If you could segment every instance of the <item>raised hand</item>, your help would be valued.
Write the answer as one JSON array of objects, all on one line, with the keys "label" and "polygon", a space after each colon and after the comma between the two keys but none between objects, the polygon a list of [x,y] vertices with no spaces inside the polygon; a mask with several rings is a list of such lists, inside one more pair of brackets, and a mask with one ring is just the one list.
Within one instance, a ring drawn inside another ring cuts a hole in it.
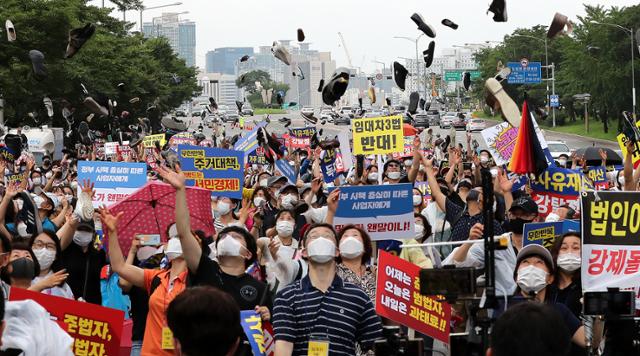
[{"label": "raised hand", "polygon": [[164,181],[172,185],[176,190],[184,189],[186,184],[186,178],[181,170],[180,166],[176,164],[175,167],[175,171],[163,166],[158,166],[157,171]]},{"label": "raised hand", "polygon": [[120,212],[115,216],[111,213],[107,207],[103,205],[100,207],[99,212],[103,227],[107,227],[108,231],[111,233],[116,231],[119,220],[124,213],[125,212]]},{"label": "raised hand", "polygon": [[83,179],[81,190],[84,194],[85,193],[93,199],[95,192],[94,188],[95,184],[88,179]]}]

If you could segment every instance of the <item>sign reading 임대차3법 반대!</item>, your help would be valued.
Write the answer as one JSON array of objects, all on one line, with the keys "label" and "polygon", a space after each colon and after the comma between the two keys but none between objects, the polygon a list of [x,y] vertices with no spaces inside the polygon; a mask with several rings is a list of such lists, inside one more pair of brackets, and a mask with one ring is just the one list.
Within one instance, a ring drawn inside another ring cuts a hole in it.
[{"label": "sign reading \uc784\ub300\ucc283\ubc95 \ubc18\ub300!", "polygon": [[403,121],[401,115],[394,116],[367,118],[358,118],[352,120],[353,145],[353,153],[366,155],[373,154],[378,154],[399,153],[404,151],[404,144]]}]

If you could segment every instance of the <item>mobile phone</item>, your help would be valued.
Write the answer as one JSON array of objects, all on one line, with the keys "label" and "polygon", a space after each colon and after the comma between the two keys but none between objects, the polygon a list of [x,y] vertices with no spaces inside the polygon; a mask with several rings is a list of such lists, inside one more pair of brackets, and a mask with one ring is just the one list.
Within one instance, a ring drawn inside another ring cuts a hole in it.
[{"label": "mobile phone", "polygon": [[141,245],[146,246],[156,246],[161,244],[160,234],[139,234],[135,236],[140,241]]}]

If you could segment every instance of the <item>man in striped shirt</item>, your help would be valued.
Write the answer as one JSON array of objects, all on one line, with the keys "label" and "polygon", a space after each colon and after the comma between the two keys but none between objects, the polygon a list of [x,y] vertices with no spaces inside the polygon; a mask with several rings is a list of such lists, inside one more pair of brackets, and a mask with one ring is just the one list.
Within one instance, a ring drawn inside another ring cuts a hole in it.
[{"label": "man in striped shirt", "polygon": [[371,300],[359,287],[343,281],[336,273],[336,264],[335,259],[339,254],[336,245],[336,232],[330,224],[317,224],[310,227],[303,240],[302,256],[309,261],[309,271],[307,276],[294,282],[277,294],[275,301],[273,319],[276,343],[275,356],[307,355],[310,344],[314,349],[326,350],[326,355],[356,355],[355,346],[358,342],[363,351],[371,349],[375,340],[381,337],[382,327]]}]

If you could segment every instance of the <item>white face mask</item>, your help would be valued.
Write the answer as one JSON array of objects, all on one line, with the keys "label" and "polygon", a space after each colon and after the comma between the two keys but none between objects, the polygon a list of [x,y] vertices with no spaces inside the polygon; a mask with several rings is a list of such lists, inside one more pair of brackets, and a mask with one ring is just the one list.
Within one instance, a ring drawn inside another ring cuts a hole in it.
[{"label": "white face mask", "polygon": [[378,172],[370,172],[367,177],[368,181],[377,181],[378,179]]},{"label": "white face mask", "polygon": [[29,235],[27,232],[27,226],[25,223],[21,222],[16,226],[16,229],[20,237],[28,237]]},{"label": "white face mask", "polygon": [[50,171],[46,173],[45,176],[47,180],[51,179],[51,178],[53,175],[54,174]]},{"label": "white face mask", "polygon": [[517,279],[517,284],[524,292],[529,293],[533,292],[537,293],[543,289],[547,284],[546,280],[548,273],[540,268],[533,266],[528,266],[522,268],[518,270]]},{"label": "white face mask", "polygon": [[93,240],[94,238],[94,234],[93,232],[83,231],[76,231],[74,234],[73,241],[78,245],[82,247],[88,246]]},{"label": "white face mask", "polygon": [[168,260],[171,261],[175,260],[177,258],[181,257],[183,253],[182,251],[181,242],[179,238],[173,237],[169,239],[165,252],[165,256],[166,255]]},{"label": "white face mask", "polygon": [[77,191],[78,185],[77,181],[73,181],[70,183],[70,187],[75,191]]},{"label": "white face mask", "polygon": [[415,237],[418,241],[422,239],[424,231],[424,226],[419,224],[415,224],[414,226],[415,232]]},{"label": "white face mask", "polygon": [[493,178],[497,177],[498,173],[498,169],[497,168],[494,168],[490,169],[490,170],[492,177],[495,177]]},{"label": "white face mask", "polygon": [[401,174],[400,172],[395,171],[393,172],[388,172],[387,174],[388,178],[392,180],[396,180],[400,178]]},{"label": "white face mask", "polygon": [[480,157],[480,161],[483,165],[484,164],[489,162],[489,158],[487,156],[483,155],[481,155]]},{"label": "white face mask", "polygon": [[51,266],[55,259],[56,255],[56,251],[52,251],[47,249],[48,248],[42,248],[40,249],[34,249],[33,251],[39,264],[42,269],[47,269]]},{"label": "white face mask", "polygon": [[356,258],[362,255],[364,251],[364,247],[362,242],[357,238],[353,236],[343,237],[340,243],[339,250],[340,250],[340,254],[343,258],[352,259]]},{"label": "white face mask", "polygon": [[282,207],[286,209],[293,209],[294,205],[297,203],[298,199],[295,195],[291,194],[287,194],[289,195],[283,196],[282,201]]},{"label": "white face mask", "polygon": [[39,195],[34,197],[33,196],[33,200],[35,204],[35,206],[39,209],[43,208],[42,207],[42,205],[45,201],[45,199],[41,197]]},{"label": "white face mask", "polygon": [[40,177],[34,177],[32,180],[33,185],[36,186],[40,186],[42,183],[42,178]]},{"label": "white face mask", "polygon": [[566,271],[571,272],[575,271],[581,267],[581,256],[570,253],[567,253],[558,255],[557,262],[557,266],[562,269]]},{"label": "white face mask", "polygon": [[310,260],[317,263],[326,263],[333,260],[335,257],[336,247],[334,243],[329,239],[324,237],[318,237],[309,243],[307,247],[307,254]]},{"label": "white face mask", "polygon": [[263,187],[267,187],[267,179],[261,179],[259,182],[259,186]]},{"label": "white face mask", "polygon": [[406,160],[405,159],[404,164],[406,167],[410,167],[413,163],[413,160],[409,159],[410,160]]},{"label": "white face mask", "polygon": [[220,216],[225,215],[229,213],[231,209],[231,207],[229,203],[223,201],[219,201],[221,202],[218,202],[216,210]]},{"label": "white face mask", "polygon": [[226,256],[230,256],[234,257],[241,256],[241,251],[243,247],[242,244],[233,237],[228,235],[218,242],[217,249],[217,257]]},{"label": "white face mask", "polygon": [[558,159],[558,164],[563,167],[565,167],[567,163],[567,160],[563,159]]},{"label": "white face mask", "polygon": [[253,201],[255,207],[261,207],[266,200],[262,197],[258,196],[256,196]]},{"label": "white face mask", "polygon": [[288,221],[278,221],[276,225],[276,230],[279,236],[283,236],[288,237],[292,235],[294,229],[294,225],[292,222]]},{"label": "white face mask", "polygon": [[419,206],[422,202],[423,200],[421,196],[419,195],[413,195],[413,206]]}]

